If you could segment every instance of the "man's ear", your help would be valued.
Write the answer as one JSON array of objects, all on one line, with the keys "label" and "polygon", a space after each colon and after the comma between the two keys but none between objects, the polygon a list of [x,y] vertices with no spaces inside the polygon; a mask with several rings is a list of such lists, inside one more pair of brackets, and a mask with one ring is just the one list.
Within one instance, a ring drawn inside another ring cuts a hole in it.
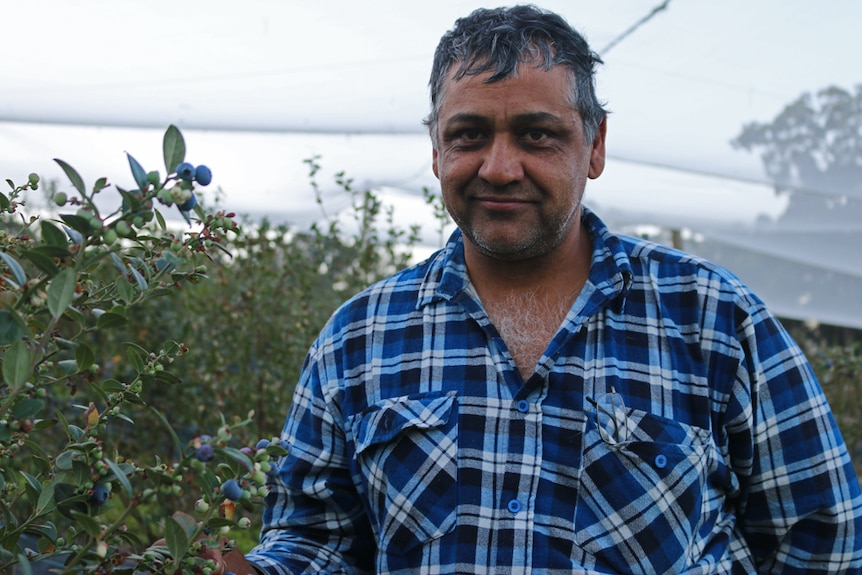
[{"label": "man's ear", "polygon": [[435,176],[439,179],[438,160],[438,151],[436,145],[432,145],[432,169]]},{"label": "man's ear", "polygon": [[603,172],[605,164],[605,145],[607,121],[607,115],[598,126],[597,134],[594,139],[591,150],[588,177],[592,179],[598,178]]}]

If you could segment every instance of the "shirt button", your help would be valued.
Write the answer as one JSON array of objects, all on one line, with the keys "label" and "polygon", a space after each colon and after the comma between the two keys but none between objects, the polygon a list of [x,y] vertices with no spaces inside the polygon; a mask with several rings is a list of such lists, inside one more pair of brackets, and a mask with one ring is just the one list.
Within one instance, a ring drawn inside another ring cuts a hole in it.
[{"label": "shirt button", "polygon": [[517,402],[517,410],[522,413],[527,413],[529,410],[530,405],[528,401],[523,399]]},{"label": "shirt button", "polygon": [[508,502],[507,507],[510,512],[514,514],[518,513],[522,508],[521,504],[518,500],[514,499]]},{"label": "shirt button", "polygon": [[663,454],[658,454],[655,458],[654,462],[656,467],[660,469],[664,469],[666,467],[667,463],[667,457]]}]

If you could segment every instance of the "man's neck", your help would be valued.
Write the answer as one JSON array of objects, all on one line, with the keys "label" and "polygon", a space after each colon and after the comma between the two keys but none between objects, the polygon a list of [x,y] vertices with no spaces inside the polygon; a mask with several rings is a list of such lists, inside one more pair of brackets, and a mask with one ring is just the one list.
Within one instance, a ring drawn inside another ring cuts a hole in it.
[{"label": "man's neck", "polygon": [[556,250],[547,257],[515,262],[495,260],[477,252],[474,247],[465,243],[465,257],[471,281],[485,309],[507,346],[523,379],[528,379],[534,371],[537,363],[576,299],[588,277],[591,257],[591,243],[586,230],[580,230],[574,241],[564,244],[566,249]]}]

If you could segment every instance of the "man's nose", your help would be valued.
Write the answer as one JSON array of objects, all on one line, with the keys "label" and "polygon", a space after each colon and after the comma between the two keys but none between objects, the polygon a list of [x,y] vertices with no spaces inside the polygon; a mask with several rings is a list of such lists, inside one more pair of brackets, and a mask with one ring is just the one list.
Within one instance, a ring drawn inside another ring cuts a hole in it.
[{"label": "man's nose", "polygon": [[524,176],[523,167],[521,162],[520,151],[516,143],[505,137],[494,137],[490,144],[486,148],[486,152],[478,176],[493,185],[504,185],[521,180]]}]

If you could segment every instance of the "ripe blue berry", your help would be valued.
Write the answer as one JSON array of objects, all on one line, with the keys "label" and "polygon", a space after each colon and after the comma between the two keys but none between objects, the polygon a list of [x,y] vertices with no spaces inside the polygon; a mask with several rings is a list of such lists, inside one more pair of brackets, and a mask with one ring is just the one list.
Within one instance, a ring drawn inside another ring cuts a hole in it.
[{"label": "ripe blue berry", "polygon": [[229,479],[222,484],[221,489],[222,493],[229,499],[233,501],[241,500],[243,491],[238,482],[233,479]]},{"label": "ripe blue berry", "polygon": [[203,187],[209,185],[212,179],[212,175],[211,171],[207,166],[203,165],[199,165],[195,170],[194,180]]},{"label": "ripe blue berry", "polygon": [[91,496],[91,501],[96,504],[99,505],[103,504],[108,498],[110,492],[106,484],[102,483],[94,485]]},{"label": "ripe blue berry", "polygon": [[195,176],[195,167],[191,164],[187,162],[183,162],[178,165],[176,169],[177,177],[183,180],[190,181],[194,180]]},{"label": "ripe blue berry", "polygon": [[195,457],[199,460],[203,462],[207,462],[213,459],[214,455],[214,449],[212,445],[208,443],[204,443],[197,449],[195,453]]},{"label": "ripe blue berry", "polygon": [[270,443],[270,441],[266,439],[260,439],[257,444],[256,447],[258,449],[266,449],[266,448]]},{"label": "ripe blue berry", "polygon": [[194,193],[192,193],[191,197],[179,206],[179,209],[183,211],[190,211],[197,205],[197,201],[196,197]]}]

